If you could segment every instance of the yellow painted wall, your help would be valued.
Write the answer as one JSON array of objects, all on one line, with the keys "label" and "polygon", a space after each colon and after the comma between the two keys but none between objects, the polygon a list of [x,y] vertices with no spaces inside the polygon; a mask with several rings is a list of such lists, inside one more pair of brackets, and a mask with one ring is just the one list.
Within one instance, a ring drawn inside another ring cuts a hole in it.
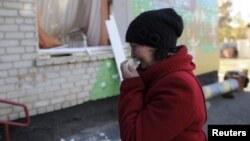
[{"label": "yellow painted wall", "polygon": [[195,50],[196,54],[194,58],[195,63],[197,67],[194,74],[199,75],[210,72],[217,70],[218,72],[219,68],[219,52],[217,51],[209,53],[205,53],[203,52],[198,49]]}]

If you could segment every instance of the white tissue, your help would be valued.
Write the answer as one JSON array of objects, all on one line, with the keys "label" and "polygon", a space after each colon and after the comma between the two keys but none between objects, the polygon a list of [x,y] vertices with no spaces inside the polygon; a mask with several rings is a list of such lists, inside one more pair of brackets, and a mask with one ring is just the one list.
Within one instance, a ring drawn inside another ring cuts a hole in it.
[{"label": "white tissue", "polygon": [[130,60],[129,58],[126,64],[127,68],[128,66],[128,65],[133,67],[135,70],[139,64],[139,61],[135,59],[130,58]]}]

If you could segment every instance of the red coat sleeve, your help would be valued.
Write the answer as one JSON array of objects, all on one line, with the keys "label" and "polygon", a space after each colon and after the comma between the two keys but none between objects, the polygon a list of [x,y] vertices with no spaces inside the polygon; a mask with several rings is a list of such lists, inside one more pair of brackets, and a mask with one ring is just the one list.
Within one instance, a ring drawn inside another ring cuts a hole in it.
[{"label": "red coat sleeve", "polygon": [[168,141],[174,138],[191,123],[194,118],[193,114],[195,101],[194,94],[195,94],[193,85],[191,84],[189,80],[181,76],[171,75],[160,80],[153,88],[148,91],[147,95],[150,99],[147,103],[143,103],[144,93],[145,87],[140,77],[138,77],[127,79],[122,82],[120,90],[121,92],[119,100],[119,120],[121,140],[124,141]]},{"label": "red coat sleeve", "polygon": [[134,141],[135,139],[135,133],[136,123],[135,125],[136,119],[137,119],[140,112],[142,111],[143,107],[143,101],[142,103],[143,97],[144,85],[140,77],[136,77],[132,78],[126,79],[121,83],[120,91],[121,91],[119,99],[119,103],[118,107],[119,113],[118,111],[120,129],[120,133],[122,141]]}]

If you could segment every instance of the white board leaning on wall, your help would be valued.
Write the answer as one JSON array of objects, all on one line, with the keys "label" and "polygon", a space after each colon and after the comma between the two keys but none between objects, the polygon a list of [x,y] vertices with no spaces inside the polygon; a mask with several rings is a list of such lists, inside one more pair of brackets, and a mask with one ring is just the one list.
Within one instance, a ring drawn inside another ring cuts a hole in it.
[{"label": "white board leaning on wall", "polygon": [[118,30],[117,25],[115,19],[113,15],[110,15],[110,20],[107,20],[106,23],[107,28],[109,36],[111,43],[112,48],[115,59],[117,69],[119,73],[120,80],[122,81],[123,77],[122,79],[122,74],[120,69],[120,65],[125,59],[126,61],[126,56],[123,48],[124,48],[122,44],[122,43]]}]

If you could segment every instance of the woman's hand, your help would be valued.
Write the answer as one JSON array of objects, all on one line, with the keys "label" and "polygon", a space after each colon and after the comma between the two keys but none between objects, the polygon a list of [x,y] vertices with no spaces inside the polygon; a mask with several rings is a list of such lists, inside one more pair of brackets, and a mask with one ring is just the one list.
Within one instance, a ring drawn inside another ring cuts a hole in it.
[{"label": "woman's hand", "polygon": [[133,77],[138,77],[139,75],[136,69],[129,65],[126,65],[127,61],[128,60],[122,62],[120,67],[121,69],[123,79],[125,79]]}]

